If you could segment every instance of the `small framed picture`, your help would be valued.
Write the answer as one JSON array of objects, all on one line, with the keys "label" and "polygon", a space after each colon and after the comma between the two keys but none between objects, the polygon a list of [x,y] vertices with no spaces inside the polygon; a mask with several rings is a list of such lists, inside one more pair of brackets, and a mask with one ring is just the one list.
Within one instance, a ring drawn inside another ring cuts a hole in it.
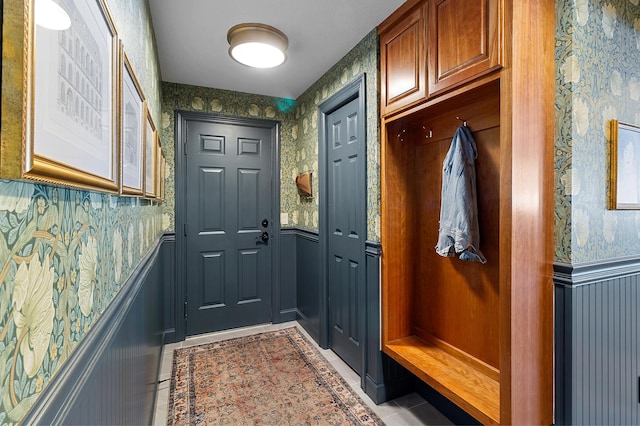
[{"label": "small framed picture", "polygon": [[146,123],[144,97],[141,87],[136,77],[126,52],[121,48],[122,77],[120,87],[121,93],[120,98],[121,102],[120,109],[121,164],[122,178],[121,193],[125,195],[142,196],[144,189],[144,171],[145,129]]},{"label": "small framed picture", "polygon": [[144,196],[147,198],[155,198],[157,195],[156,181],[157,183],[157,152],[158,140],[157,131],[153,122],[151,111],[146,107],[145,134],[145,175]]},{"label": "small framed picture", "polygon": [[160,202],[163,198],[162,186],[163,184],[163,178],[164,156],[161,143],[159,136],[156,137],[157,142],[156,153],[156,180],[155,184],[156,192],[156,197]]},{"label": "small framed picture", "polygon": [[618,122],[617,120],[611,120],[611,139],[612,143],[611,158],[611,209],[640,209],[640,127],[635,125]]},{"label": "small framed picture", "polygon": [[165,197],[165,189],[166,167],[166,159],[163,152],[161,152],[161,155],[158,170],[159,168],[159,182],[158,197],[160,201],[164,201]]}]

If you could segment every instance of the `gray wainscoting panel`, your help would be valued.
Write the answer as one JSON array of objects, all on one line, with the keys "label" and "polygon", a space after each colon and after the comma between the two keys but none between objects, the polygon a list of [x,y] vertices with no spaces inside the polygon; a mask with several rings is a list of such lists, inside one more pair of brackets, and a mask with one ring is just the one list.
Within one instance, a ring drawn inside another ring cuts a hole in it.
[{"label": "gray wainscoting panel", "polygon": [[386,391],[383,378],[382,355],[380,347],[380,266],[381,246],[376,243],[366,242],[366,295],[367,305],[366,309],[365,352],[366,355],[363,370],[363,388],[367,394],[374,402],[378,404],[387,400]]},{"label": "gray wainscoting panel", "polygon": [[299,322],[317,343],[320,337],[320,308],[321,304],[320,299],[320,284],[319,275],[320,269],[319,260],[319,238],[317,233],[303,230],[296,230],[296,283],[297,317]]},{"label": "gray wainscoting panel", "polygon": [[158,241],[156,246],[141,262],[110,305],[102,314],[62,368],[43,392],[22,422],[26,424],[83,424],[152,424],[164,333],[163,294],[163,263],[161,255],[164,237]]},{"label": "gray wainscoting panel", "polygon": [[[640,425],[640,313],[640,259],[625,259],[582,266],[555,264],[556,349],[556,424],[595,425]],[[580,277],[573,282],[570,277]]]},{"label": "gray wainscoting panel", "polygon": [[377,404],[393,399],[411,392],[414,390],[413,376],[405,369],[390,358],[380,350],[381,333],[380,326],[380,260],[382,253],[380,244],[376,242],[366,241],[366,309],[365,352],[364,372],[361,385],[367,395]]},{"label": "gray wainscoting panel", "polygon": [[162,267],[162,273],[161,277],[162,283],[162,301],[163,327],[165,334],[165,343],[172,343],[176,342],[176,324],[178,312],[176,308],[176,251],[176,239],[175,234],[164,234],[161,250]]},{"label": "gray wainscoting panel", "polygon": [[296,287],[297,261],[297,253],[296,246],[297,232],[293,229],[282,229],[280,235],[280,310],[278,319],[274,315],[274,322],[284,322],[296,320],[296,299],[297,291]]},{"label": "gray wainscoting panel", "polygon": [[[363,358],[363,374],[361,378],[361,386],[373,401],[378,404],[414,391],[414,378],[409,372],[380,351],[380,317],[379,313],[380,295],[379,290],[381,245],[375,242],[366,242],[366,305],[365,330]],[[320,267],[319,248],[319,237],[317,233],[293,228],[286,228],[281,231],[281,272],[282,288],[288,288],[292,284],[295,289],[295,305],[297,309],[297,320],[317,343],[320,338],[320,322],[321,298],[319,272]],[[285,302],[283,293],[283,306],[289,306]]]}]

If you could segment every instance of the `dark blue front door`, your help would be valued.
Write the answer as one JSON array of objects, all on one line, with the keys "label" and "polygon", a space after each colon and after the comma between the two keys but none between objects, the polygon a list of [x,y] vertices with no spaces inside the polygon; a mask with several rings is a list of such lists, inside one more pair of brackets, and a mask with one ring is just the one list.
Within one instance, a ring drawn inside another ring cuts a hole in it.
[{"label": "dark blue front door", "polygon": [[273,128],[234,123],[223,119],[218,122],[193,120],[187,121],[185,150],[186,154],[186,280],[187,319],[186,334],[190,335],[262,323],[271,322],[272,260],[272,247],[270,243],[272,224],[272,150]]}]

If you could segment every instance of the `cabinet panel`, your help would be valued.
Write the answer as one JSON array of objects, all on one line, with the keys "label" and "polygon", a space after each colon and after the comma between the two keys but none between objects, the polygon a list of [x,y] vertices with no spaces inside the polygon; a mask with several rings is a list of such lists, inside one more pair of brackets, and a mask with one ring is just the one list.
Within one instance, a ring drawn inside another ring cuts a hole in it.
[{"label": "cabinet panel", "polygon": [[418,6],[391,28],[380,34],[381,58],[381,78],[382,114],[386,115],[418,101],[426,99],[426,5]]},{"label": "cabinet panel", "polygon": [[491,71],[499,67],[501,52],[498,0],[434,0],[429,3],[429,40],[428,44],[429,64],[429,96],[436,94]]}]

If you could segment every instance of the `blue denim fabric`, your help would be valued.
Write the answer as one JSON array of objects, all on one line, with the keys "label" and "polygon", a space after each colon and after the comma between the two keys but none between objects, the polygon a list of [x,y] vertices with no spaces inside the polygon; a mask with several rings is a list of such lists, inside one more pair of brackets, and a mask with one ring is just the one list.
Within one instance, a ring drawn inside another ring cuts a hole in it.
[{"label": "blue denim fabric", "polygon": [[460,126],[456,131],[450,148],[444,160],[443,167],[443,179],[440,217],[439,236],[435,251],[442,256],[454,256],[458,255],[459,259],[467,261],[477,261],[485,264],[486,260],[479,248],[479,233],[476,186],[475,160],[477,156],[477,150],[476,143],[469,129],[465,126]]}]

